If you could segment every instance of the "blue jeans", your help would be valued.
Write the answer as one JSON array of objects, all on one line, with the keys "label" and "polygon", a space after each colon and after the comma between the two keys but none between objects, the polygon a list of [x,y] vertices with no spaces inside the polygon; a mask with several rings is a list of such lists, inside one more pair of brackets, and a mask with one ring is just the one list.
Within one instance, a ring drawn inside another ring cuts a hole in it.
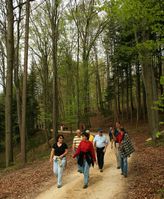
[{"label": "blue jeans", "polygon": [[79,167],[82,172],[84,176],[84,185],[88,185],[89,177],[89,171],[90,167],[85,159],[84,160],[83,165]]},{"label": "blue jeans", "polygon": [[119,144],[117,143],[115,143],[115,145],[114,149],[117,163],[117,167],[120,167],[121,159],[119,149]]},{"label": "blue jeans", "polygon": [[63,157],[61,160],[61,166],[58,160],[56,159],[54,160],[53,167],[53,171],[57,178],[57,183],[58,185],[62,185],[62,179],[63,171],[65,167],[66,163],[66,157]]},{"label": "blue jeans", "polygon": [[123,175],[127,175],[128,169],[128,164],[127,157],[123,157],[125,158],[121,157],[121,170]]}]

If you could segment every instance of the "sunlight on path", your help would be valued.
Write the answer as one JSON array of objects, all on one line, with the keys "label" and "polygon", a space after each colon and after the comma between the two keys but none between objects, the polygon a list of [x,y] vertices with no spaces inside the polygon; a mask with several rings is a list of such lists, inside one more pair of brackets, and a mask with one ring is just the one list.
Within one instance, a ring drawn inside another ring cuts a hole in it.
[{"label": "sunlight on path", "polygon": [[108,147],[105,156],[105,161],[104,172],[100,173],[96,164],[94,168],[91,168],[90,173],[89,186],[87,189],[83,189],[83,175],[78,173],[76,172],[78,171],[73,171],[68,175],[63,177],[63,187],[59,189],[57,188],[55,183],[51,188],[37,196],[35,199],[68,199],[76,199],[74,198],[83,199],[126,199],[126,182],[128,178],[125,179],[121,174],[120,176],[120,170],[116,169],[116,162],[114,153],[113,149],[111,149],[109,145]]}]

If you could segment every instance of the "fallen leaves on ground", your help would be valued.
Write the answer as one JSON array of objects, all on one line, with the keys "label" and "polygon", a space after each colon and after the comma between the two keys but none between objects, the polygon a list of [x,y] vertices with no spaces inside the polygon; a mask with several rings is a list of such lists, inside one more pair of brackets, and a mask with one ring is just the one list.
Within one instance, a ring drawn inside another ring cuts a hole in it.
[{"label": "fallen leaves on ground", "polygon": [[[0,199],[6,199],[4,198],[11,199],[16,199],[20,198],[22,199],[24,198],[29,199],[33,198],[40,192],[47,189],[49,187],[54,183],[54,186],[56,186],[56,179],[53,174],[52,170],[52,166],[49,162],[49,159],[46,160],[38,161],[30,165],[27,165],[25,168],[19,169],[13,172],[6,173],[0,176]],[[69,155],[68,153],[67,159],[69,160],[67,166],[66,170],[64,171],[65,175],[69,172],[72,167],[72,165],[75,165],[75,162],[72,157],[71,150],[69,150]]]},{"label": "fallen leaves on ground", "polygon": [[164,190],[164,147],[162,146],[158,147],[146,146],[145,144],[145,140],[149,137],[146,133],[146,128],[144,128],[140,131],[141,130],[136,130],[132,135],[135,146],[136,151],[133,156],[132,159],[130,167],[128,182],[128,195],[129,199],[154,199],[159,198],[159,195],[161,199],[163,194],[159,194],[157,193],[163,190]]}]

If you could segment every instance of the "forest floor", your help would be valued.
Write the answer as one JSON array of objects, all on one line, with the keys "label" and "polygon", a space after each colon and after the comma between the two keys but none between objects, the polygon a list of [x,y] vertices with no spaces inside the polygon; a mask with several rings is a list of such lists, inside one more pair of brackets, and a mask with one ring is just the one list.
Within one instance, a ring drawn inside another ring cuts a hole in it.
[{"label": "forest floor", "polygon": [[[83,175],[77,173],[76,161],[72,157],[71,150],[69,150],[67,167],[64,172],[63,181],[63,186],[60,190],[56,188],[56,179],[53,174],[51,166],[48,157],[42,160],[36,161],[30,164],[26,165],[26,167],[21,169],[4,171],[0,173],[0,198],[15,199],[21,198],[22,199],[33,199],[35,198],[40,199],[45,198],[51,199],[55,193],[55,198],[63,198],[72,199],[78,196],[78,198],[96,199],[122,199],[126,198],[133,199],[157,199],[164,198],[164,146],[162,145],[145,144],[145,140],[149,137],[146,126],[145,124],[137,128],[124,125],[132,138],[136,150],[129,161],[129,173],[126,179],[120,175],[120,171],[115,168],[116,164],[112,150],[109,147],[105,156],[105,165],[104,172],[100,173],[96,167],[91,169],[89,187],[85,190],[82,189],[83,183]],[[44,197],[48,194],[51,194],[47,197]]]}]

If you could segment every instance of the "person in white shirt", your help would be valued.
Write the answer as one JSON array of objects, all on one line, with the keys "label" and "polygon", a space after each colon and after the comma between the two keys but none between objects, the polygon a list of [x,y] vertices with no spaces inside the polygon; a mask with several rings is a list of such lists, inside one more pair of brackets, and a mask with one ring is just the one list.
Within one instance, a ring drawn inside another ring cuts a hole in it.
[{"label": "person in white shirt", "polygon": [[103,173],[104,159],[104,155],[106,151],[106,149],[108,145],[108,141],[106,137],[103,133],[103,129],[101,128],[99,128],[98,131],[98,135],[96,135],[93,141],[94,146],[96,150],[97,156],[98,165],[101,173],[102,171]]}]

